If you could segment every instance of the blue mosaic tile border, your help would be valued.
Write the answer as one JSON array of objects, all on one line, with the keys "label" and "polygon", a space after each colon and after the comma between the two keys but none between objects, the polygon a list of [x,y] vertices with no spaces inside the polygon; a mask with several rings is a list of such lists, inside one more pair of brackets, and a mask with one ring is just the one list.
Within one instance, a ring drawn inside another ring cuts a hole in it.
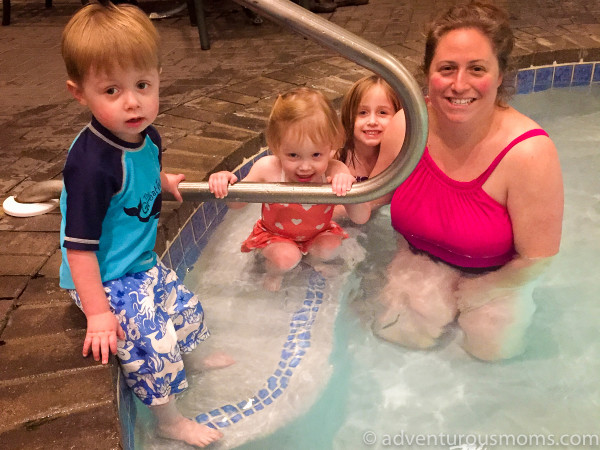
[{"label": "blue mosaic tile border", "polygon": [[290,379],[301,362],[311,344],[311,330],[323,301],[326,301],[324,290],[326,285],[325,278],[313,269],[310,275],[305,299],[301,308],[292,315],[289,333],[281,351],[280,359],[273,374],[267,380],[265,384],[254,396],[241,400],[234,405],[229,404],[195,416],[196,421],[216,429],[228,427],[274,403],[283,393],[288,386]]},{"label": "blue mosaic tile border", "polygon": [[547,66],[533,67],[519,70],[515,78],[516,94],[526,94],[546,90],[552,88],[559,88],[575,86],[585,86],[597,83],[600,83],[600,62],[579,62],[581,63],[563,64],[556,64]]}]

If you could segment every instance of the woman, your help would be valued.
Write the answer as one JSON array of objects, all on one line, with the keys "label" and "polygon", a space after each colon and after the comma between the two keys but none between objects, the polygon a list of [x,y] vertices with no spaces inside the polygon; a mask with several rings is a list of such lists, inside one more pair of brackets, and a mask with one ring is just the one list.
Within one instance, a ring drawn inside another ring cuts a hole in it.
[{"label": "woman", "polygon": [[[505,13],[493,5],[473,2],[467,5],[453,7],[433,23],[427,37],[423,69],[426,81],[429,134],[424,155],[411,175],[393,194],[391,205],[392,226],[407,239],[400,239],[399,251],[389,268],[389,281],[384,294],[385,311],[375,323],[375,331],[382,338],[415,348],[426,348],[434,345],[446,326],[457,316],[464,335],[463,347],[472,355],[485,361],[512,357],[522,351],[522,339],[533,313],[532,283],[559,249],[563,209],[563,191],[561,171],[555,146],[538,124],[506,104],[506,89],[502,85],[514,39]],[[401,109],[387,129],[372,176],[384,170],[398,154],[405,135],[405,118]]]}]

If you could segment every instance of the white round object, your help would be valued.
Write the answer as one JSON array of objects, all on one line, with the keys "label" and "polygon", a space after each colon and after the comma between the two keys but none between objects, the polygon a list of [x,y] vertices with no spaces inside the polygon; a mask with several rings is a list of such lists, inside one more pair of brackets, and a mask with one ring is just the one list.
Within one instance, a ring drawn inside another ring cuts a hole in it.
[{"label": "white round object", "polygon": [[17,217],[31,217],[47,213],[56,208],[59,204],[59,199],[53,199],[48,202],[38,203],[21,203],[16,201],[14,196],[9,196],[3,203],[4,212],[9,215]]}]

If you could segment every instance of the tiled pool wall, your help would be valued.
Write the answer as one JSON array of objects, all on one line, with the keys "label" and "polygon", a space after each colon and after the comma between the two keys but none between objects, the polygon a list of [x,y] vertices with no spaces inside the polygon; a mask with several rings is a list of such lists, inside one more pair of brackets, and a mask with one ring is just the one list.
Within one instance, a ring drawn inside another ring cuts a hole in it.
[{"label": "tiled pool wall", "polygon": [[[209,240],[211,235],[223,219],[227,210],[226,202],[218,201],[208,201],[201,204],[191,216],[181,230],[176,238],[169,244],[161,257],[164,264],[176,271],[180,279],[184,280],[186,275],[196,262]],[[575,86],[585,86],[600,82],[600,61],[563,64],[557,64],[519,69],[511,82],[517,94],[525,94],[541,91],[552,88],[561,88]],[[134,438],[133,433],[135,421],[135,407],[133,397],[123,382],[119,382],[119,409],[123,430],[123,446],[126,450],[134,448]],[[256,161],[268,153],[268,149],[264,148],[252,158],[243,162],[235,172],[238,179],[243,179]],[[202,422],[209,421],[208,417],[201,420]]]},{"label": "tiled pool wall", "polygon": [[600,83],[600,61],[598,62],[585,62],[566,64],[557,64],[520,69],[516,75],[515,86],[517,94],[526,94],[546,90],[552,88],[561,88],[575,86],[585,86],[596,83]]}]

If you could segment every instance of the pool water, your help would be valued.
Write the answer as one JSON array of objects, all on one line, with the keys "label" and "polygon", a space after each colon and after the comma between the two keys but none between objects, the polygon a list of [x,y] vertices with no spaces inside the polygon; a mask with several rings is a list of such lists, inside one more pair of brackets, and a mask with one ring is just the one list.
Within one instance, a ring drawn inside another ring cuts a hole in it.
[{"label": "pool water", "polygon": [[[313,327],[308,355],[281,398],[271,406],[222,430],[227,439],[213,448],[270,449],[309,449],[418,448],[409,443],[418,436],[432,439],[420,448],[450,448],[458,443],[456,435],[490,441],[505,434],[505,441],[494,448],[543,448],[564,434],[567,440],[556,448],[583,448],[584,435],[597,434],[600,421],[600,341],[597,337],[600,323],[600,277],[596,276],[600,261],[600,86],[545,91],[515,98],[512,105],[537,121],[551,136],[559,150],[564,177],[566,203],[561,250],[533,292],[537,309],[528,332],[526,353],[505,363],[486,363],[471,358],[459,347],[459,333],[452,329],[438,348],[428,351],[409,350],[376,338],[370,328],[374,313],[368,300],[377,295],[386,275],[385,270],[394,255],[395,235],[390,226],[389,208],[383,208],[363,228],[344,224],[353,236],[344,242],[342,259],[332,264],[324,281],[325,300]],[[290,318],[306,298],[306,284],[314,271],[304,264],[286,279],[282,293],[265,293],[260,286],[261,262],[252,255],[238,253],[239,243],[247,236],[260,211],[253,204],[243,212],[230,211],[185,282],[201,294],[213,336],[207,348],[224,348],[239,361],[230,368],[191,376],[192,386],[179,402],[186,413],[194,416],[221,405],[252,397],[272,374],[281,358],[281,350],[289,331]],[[147,425],[138,423],[140,448],[187,448],[171,441],[153,439]],[[526,444],[528,435],[538,435],[538,446]],[[487,448],[476,445],[456,448]]]}]

